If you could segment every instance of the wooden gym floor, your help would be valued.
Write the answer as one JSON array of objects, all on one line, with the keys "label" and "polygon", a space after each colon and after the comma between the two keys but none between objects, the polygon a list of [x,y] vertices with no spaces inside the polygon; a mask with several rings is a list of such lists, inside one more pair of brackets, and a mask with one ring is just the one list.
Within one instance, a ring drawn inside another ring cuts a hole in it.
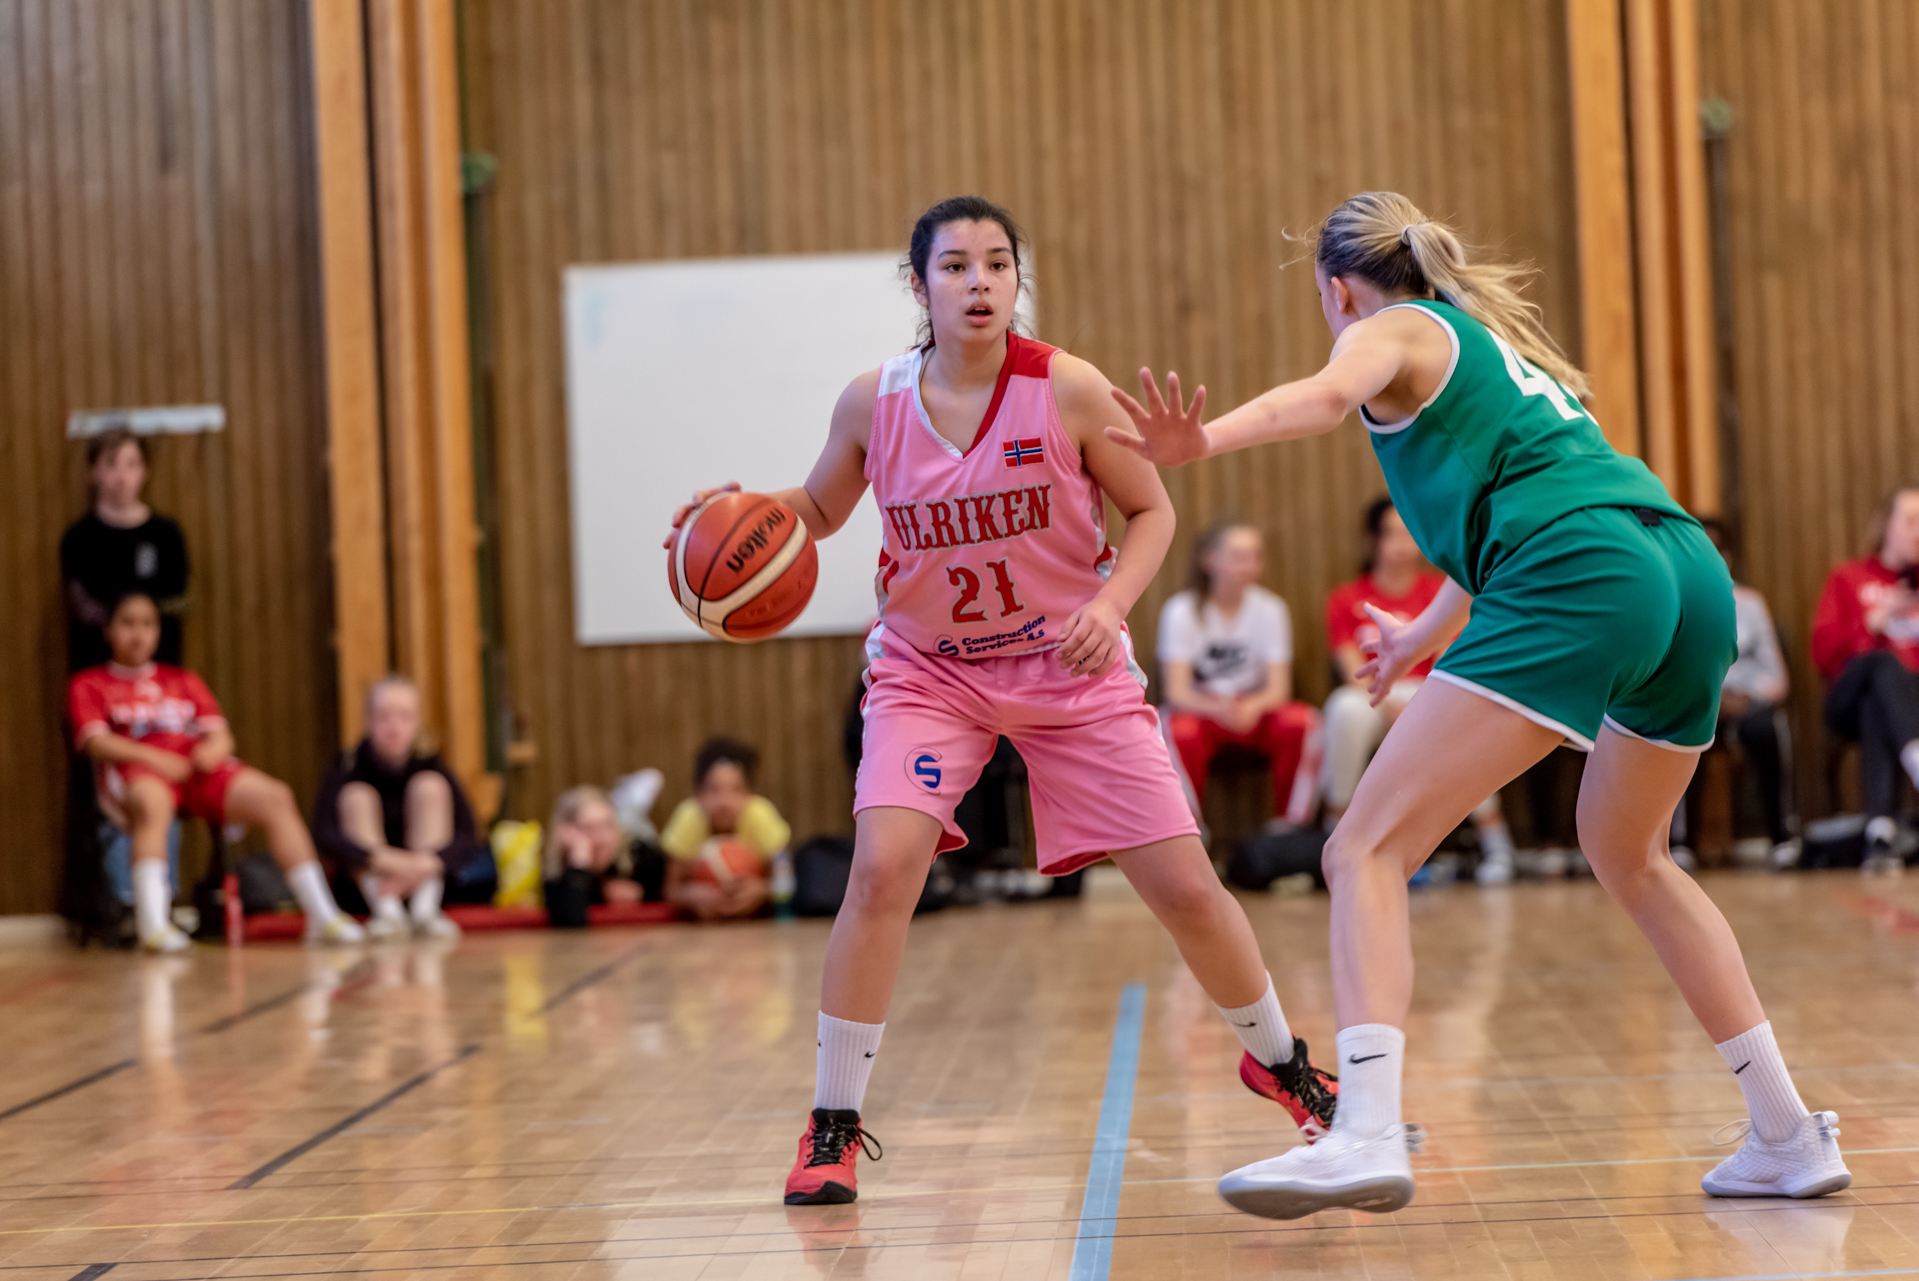
[{"label": "wooden gym floor", "polygon": [[[454,948],[405,947],[328,955],[285,944],[159,960],[46,947],[0,954],[0,1010],[8,1065],[0,1086],[0,1270],[7,1278],[145,1281],[336,1274],[457,1278],[953,1278],[1310,1276],[1324,1278],[1730,1278],[1919,1275],[1919,879],[1873,884],[1838,874],[1712,877],[1706,884],[1735,921],[1807,1101],[1839,1111],[1855,1187],[1822,1202],[1712,1201],[1697,1191],[1716,1126],[1743,1114],[1735,1086],[1636,935],[1591,882],[1434,890],[1415,899],[1420,986],[1410,1031],[1408,1114],[1429,1129],[1417,1202],[1393,1217],[1331,1213],[1286,1225],[1235,1215],[1214,1197],[1216,1175],[1293,1142],[1274,1110],[1238,1085],[1236,1044],[1125,883],[1101,874],[1083,901],[958,911],[919,920],[866,1112],[886,1148],[854,1206],[787,1209],[778,1194],[810,1097],[821,922],[473,936]],[[1331,1051],[1323,896],[1298,899],[1248,898],[1293,1022],[1323,1054]]]}]

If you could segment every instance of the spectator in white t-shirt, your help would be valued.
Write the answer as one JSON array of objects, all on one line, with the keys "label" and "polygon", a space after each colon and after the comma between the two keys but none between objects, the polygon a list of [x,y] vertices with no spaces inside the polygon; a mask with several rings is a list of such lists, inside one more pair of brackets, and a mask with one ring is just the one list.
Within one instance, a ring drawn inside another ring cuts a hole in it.
[{"label": "spectator in white t-shirt", "polygon": [[1157,646],[1165,692],[1164,719],[1177,762],[1183,769],[1196,802],[1203,799],[1209,767],[1220,749],[1231,746],[1253,749],[1271,761],[1275,810],[1288,822],[1301,825],[1311,820],[1318,770],[1318,711],[1292,697],[1292,635],[1289,611],[1281,598],[1256,583],[1263,573],[1263,539],[1256,527],[1226,522],[1206,531],[1195,548],[1191,588],[1170,598],[1162,609]]}]

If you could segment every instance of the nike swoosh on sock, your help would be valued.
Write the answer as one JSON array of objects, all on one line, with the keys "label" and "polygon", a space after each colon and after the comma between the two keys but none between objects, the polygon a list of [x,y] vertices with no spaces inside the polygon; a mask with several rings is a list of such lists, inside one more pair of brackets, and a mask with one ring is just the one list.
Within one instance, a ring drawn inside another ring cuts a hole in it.
[{"label": "nike swoosh on sock", "polygon": [[1257,1020],[1245,1023],[1238,1023],[1236,1021],[1233,1025],[1244,1028],[1252,1028],[1257,1026]]},{"label": "nike swoosh on sock", "polygon": [[1751,1060],[1748,1060],[1738,1068],[1734,1070],[1736,1075],[1743,1072],[1747,1068],[1751,1066]]},{"label": "nike swoosh on sock", "polygon": [[1365,1056],[1349,1056],[1349,1063],[1353,1064],[1357,1064],[1381,1058],[1387,1057],[1387,1053],[1381,1053]]}]

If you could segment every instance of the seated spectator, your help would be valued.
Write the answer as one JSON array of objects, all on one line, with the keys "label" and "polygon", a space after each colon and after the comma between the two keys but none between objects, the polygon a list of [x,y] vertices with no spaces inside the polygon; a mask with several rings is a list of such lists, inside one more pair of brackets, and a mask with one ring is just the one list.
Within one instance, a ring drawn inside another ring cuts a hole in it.
[{"label": "seated spectator", "polygon": [[768,902],[771,861],[790,842],[791,830],[772,803],[752,790],[757,753],[748,745],[717,737],[701,747],[695,762],[695,794],[677,805],[661,834],[661,846],[670,857],[665,890],[666,901],[704,921],[752,916]]},{"label": "seated spectator", "polygon": [[421,699],[417,687],[405,676],[391,675],[373,685],[366,696],[363,739],[323,780],[315,806],[314,833],[318,847],[358,884],[371,912],[367,932],[375,939],[396,939],[415,932],[427,937],[456,938],[460,928],[441,911],[447,882],[481,853],[474,814],[460,784],[423,735]]},{"label": "seated spectator", "polygon": [[69,611],[69,669],[71,673],[108,662],[112,655],[104,635],[108,604],[131,592],[142,592],[159,605],[161,621],[156,661],[177,667],[182,661],[181,618],[189,603],[189,566],[184,538],[176,522],[154,512],[141,499],[148,463],[146,441],[124,428],[114,428],[90,438],[86,451],[94,499],[92,510],[65,531],[60,544],[62,579]]},{"label": "seated spectator", "polygon": [[[1366,681],[1356,675],[1367,659],[1362,646],[1377,641],[1378,629],[1366,611],[1369,606],[1409,623],[1428,607],[1446,580],[1426,563],[1389,497],[1379,497],[1368,507],[1364,522],[1367,550],[1359,578],[1335,588],[1326,599],[1327,636],[1338,682],[1324,708],[1324,793],[1326,826],[1333,826],[1348,808],[1369,760],[1392,724],[1430,672],[1436,657],[1426,659],[1393,685],[1377,708],[1372,705]],[[1514,848],[1496,792],[1472,812],[1482,856],[1477,875],[1481,883],[1496,884],[1512,880]]]},{"label": "seated spectator", "polygon": [[1308,704],[1293,700],[1292,635],[1289,609],[1280,597],[1257,584],[1263,572],[1263,539],[1259,529],[1230,521],[1210,528],[1195,544],[1190,588],[1169,598],[1162,610],[1157,638],[1169,738],[1197,803],[1203,801],[1211,762],[1221,749],[1231,746],[1253,750],[1270,761],[1276,816],[1296,826],[1311,821],[1318,768],[1318,713]]},{"label": "seated spectator", "polygon": [[[1779,644],[1778,633],[1765,599],[1753,588],[1736,582],[1733,590],[1738,654],[1723,680],[1715,748],[1723,747],[1728,733],[1737,743],[1755,778],[1777,865],[1788,865],[1796,858],[1787,811],[1783,768],[1789,741],[1782,707],[1789,691],[1789,677]],[[1702,768],[1696,772],[1673,824],[1674,857],[1685,867],[1693,833],[1697,832],[1707,772]],[[1721,521],[1705,517],[1700,522],[1731,570],[1733,560],[1728,529]]]},{"label": "seated spectator", "polygon": [[564,928],[585,926],[588,907],[593,904],[638,904],[645,896],[633,873],[630,842],[623,831],[613,802],[605,792],[594,786],[579,786],[562,793],[553,806],[544,845],[545,900],[551,925]]},{"label": "seated spectator", "polygon": [[1811,660],[1828,682],[1824,716],[1834,733],[1859,744],[1863,800],[1867,817],[1865,871],[1894,871],[1902,865],[1896,853],[1899,769],[1919,785],[1919,484],[1894,491],[1883,508],[1874,552],[1832,570],[1813,615]]},{"label": "seated spectator", "polygon": [[96,762],[98,793],[104,810],[131,833],[132,875],[139,942],[150,951],[177,952],[191,944],[168,920],[173,888],[168,878],[167,841],[176,813],[214,823],[259,826],[306,916],[308,941],[347,943],[363,941],[363,931],[337,909],[290,788],[233,757],[234,740],[213,696],[195,672],[152,661],[160,636],[160,613],[152,598],[136,591],[121,598],[111,608],[105,633],[113,659],[75,675],[69,686],[69,712],[79,750]]}]

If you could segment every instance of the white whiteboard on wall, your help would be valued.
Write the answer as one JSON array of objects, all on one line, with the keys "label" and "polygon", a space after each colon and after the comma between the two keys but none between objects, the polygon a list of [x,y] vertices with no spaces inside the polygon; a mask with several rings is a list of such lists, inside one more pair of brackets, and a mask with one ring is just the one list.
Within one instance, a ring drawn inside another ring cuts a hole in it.
[{"label": "white whiteboard on wall", "polygon": [[[696,490],[733,480],[754,492],[802,484],[826,439],[832,407],[849,380],[911,346],[920,313],[899,276],[897,254],[846,254],[675,261],[568,268],[564,282],[567,406],[576,637],[583,645],[711,639],[684,616],[668,591],[662,542],[672,510]],[[844,528],[819,545],[819,580],[814,596],[787,636],[862,632],[876,613],[872,582],[881,541],[881,521],[869,493]]]}]

